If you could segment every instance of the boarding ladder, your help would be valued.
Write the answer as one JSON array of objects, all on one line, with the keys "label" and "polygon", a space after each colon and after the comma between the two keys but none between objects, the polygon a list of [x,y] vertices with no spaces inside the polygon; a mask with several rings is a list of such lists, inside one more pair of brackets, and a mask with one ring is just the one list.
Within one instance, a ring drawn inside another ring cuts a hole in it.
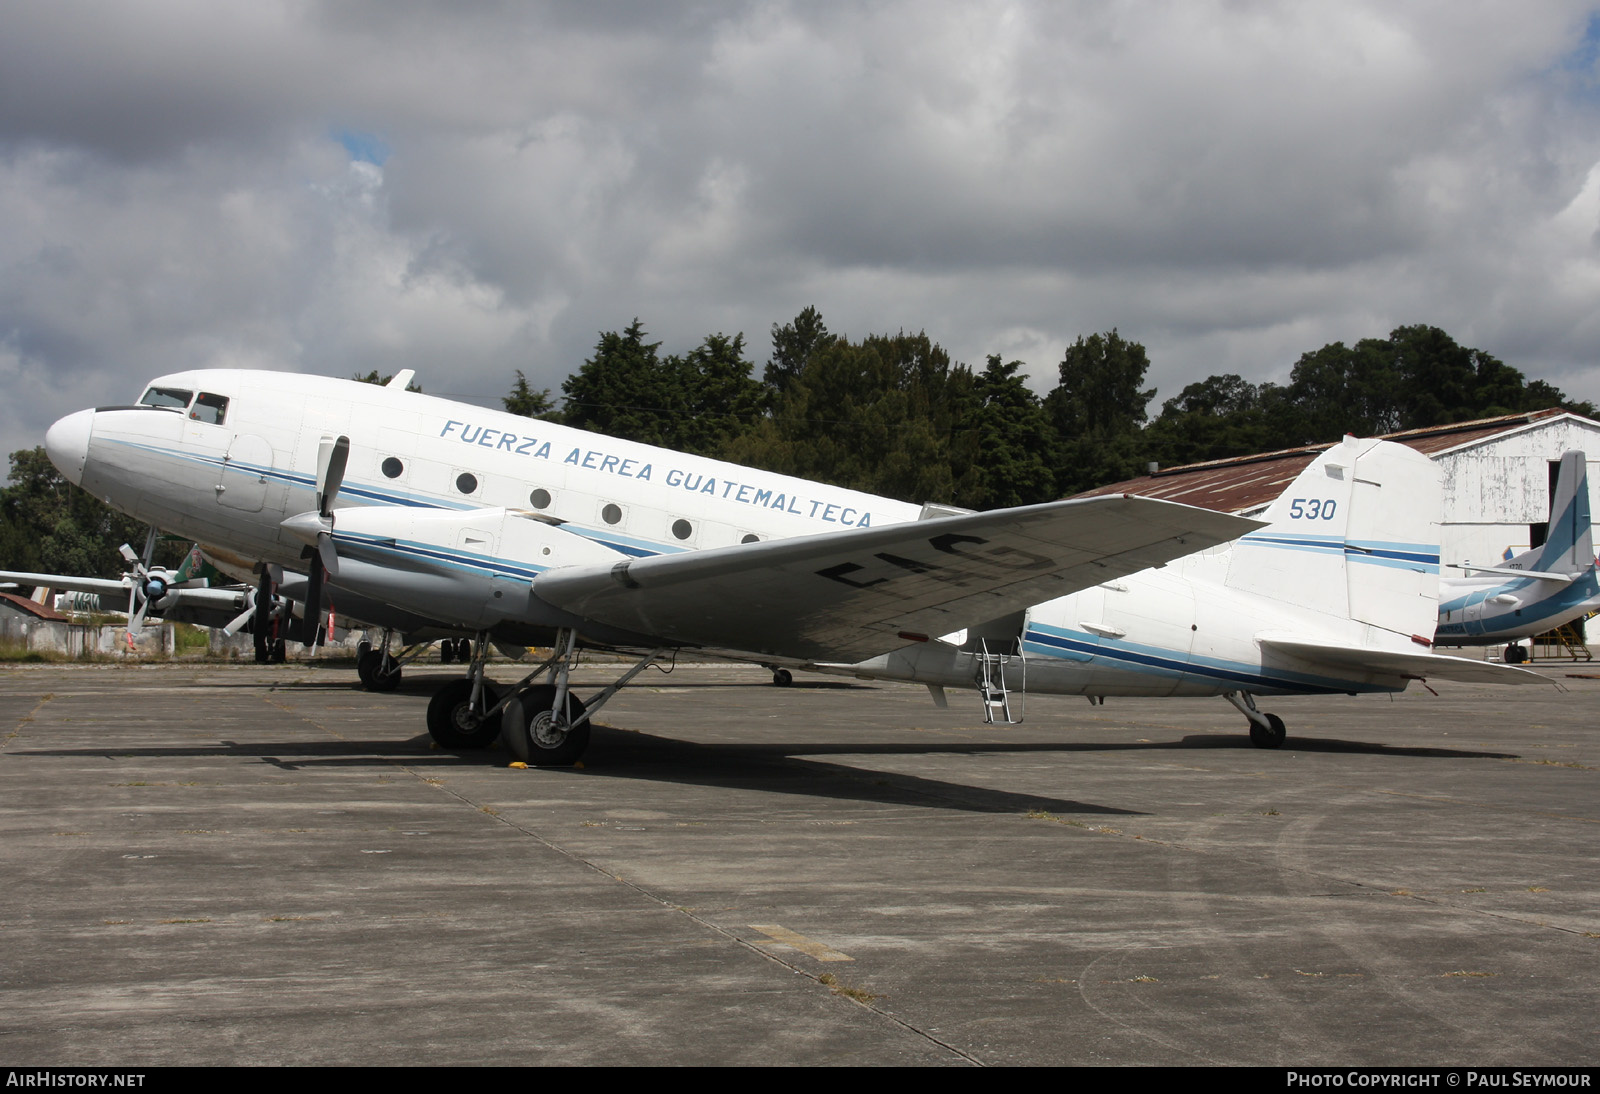
[{"label": "boarding ladder", "polygon": [[[978,667],[978,686],[985,724],[1018,724],[1022,722],[1026,687],[1026,659],[1018,644],[1016,654],[989,651],[987,639],[980,639],[975,656]],[[1009,687],[1007,682],[1008,668],[1014,679],[1019,677],[1016,689]],[[1014,715],[1011,698],[1014,693],[1018,698],[1017,710]]]},{"label": "boarding ladder", "polygon": [[1544,646],[1543,657],[1566,657],[1576,661],[1590,661],[1594,658],[1584,639],[1580,621],[1572,621],[1535,638],[1535,651]]}]

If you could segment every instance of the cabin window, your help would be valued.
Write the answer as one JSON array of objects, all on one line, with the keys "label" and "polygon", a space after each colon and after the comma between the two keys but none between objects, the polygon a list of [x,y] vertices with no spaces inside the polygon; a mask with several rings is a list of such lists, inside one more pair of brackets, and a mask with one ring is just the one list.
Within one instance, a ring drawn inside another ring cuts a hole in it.
[{"label": "cabin window", "polygon": [[742,538],[740,542],[744,544],[759,542],[760,537],[754,534],[745,534]]},{"label": "cabin window", "polygon": [[140,400],[140,405],[185,410],[194,394],[187,390],[171,388],[153,387],[146,391]]},{"label": "cabin window", "polygon": [[671,527],[672,534],[679,540],[688,540],[693,533],[693,525],[687,520],[681,518],[674,521]]},{"label": "cabin window", "polygon": [[530,493],[530,502],[535,509],[543,509],[548,508],[552,500],[552,496],[548,490],[541,488],[537,488]]},{"label": "cabin window", "polygon": [[471,495],[477,491],[479,484],[477,477],[469,472],[462,472],[457,476],[455,483],[457,490],[464,495]]},{"label": "cabin window", "polygon": [[400,459],[391,456],[384,459],[380,468],[383,475],[391,479],[397,478],[404,473],[404,464]]},{"label": "cabin window", "polygon": [[198,395],[189,414],[190,419],[213,424],[222,424],[226,416],[228,401],[226,397],[203,392]]},{"label": "cabin window", "polygon": [[616,503],[607,503],[603,508],[601,512],[602,519],[608,524],[613,525],[618,524],[622,518],[622,510]]}]

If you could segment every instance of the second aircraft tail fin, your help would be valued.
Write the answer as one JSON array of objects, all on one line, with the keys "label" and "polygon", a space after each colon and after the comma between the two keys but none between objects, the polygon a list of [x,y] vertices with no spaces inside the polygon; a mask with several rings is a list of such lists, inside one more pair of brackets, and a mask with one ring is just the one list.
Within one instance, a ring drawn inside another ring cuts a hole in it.
[{"label": "second aircraft tail fin", "polygon": [[1586,457],[1582,451],[1568,451],[1561,459],[1553,494],[1548,533],[1545,543],[1506,562],[1506,568],[1577,576],[1595,564],[1595,556],[1591,520]]}]

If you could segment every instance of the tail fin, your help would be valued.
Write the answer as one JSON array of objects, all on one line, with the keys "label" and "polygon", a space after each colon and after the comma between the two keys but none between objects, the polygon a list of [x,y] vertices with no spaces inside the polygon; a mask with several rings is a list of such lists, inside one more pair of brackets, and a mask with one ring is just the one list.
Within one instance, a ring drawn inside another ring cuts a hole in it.
[{"label": "tail fin", "polygon": [[1270,526],[1247,535],[1234,545],[1226,583],[1231,587],[1332,616],[1353,619],[1407,638],[1434,634],[1439,590],[1438,535],[1442,501],[1439,469],[1428,457],[1396,443],[1348,437],[1316,459],[1261,516]]},{"label": "tail fin", "polygon": [[1515,557],[1505,564],[1507,568],[1576,575],[1590,568],[1595,561],[1590,512],[1586,456],[1582,451],[1568,451],[1561,459],[1554,491],[1547,539],[1543,545]]}]

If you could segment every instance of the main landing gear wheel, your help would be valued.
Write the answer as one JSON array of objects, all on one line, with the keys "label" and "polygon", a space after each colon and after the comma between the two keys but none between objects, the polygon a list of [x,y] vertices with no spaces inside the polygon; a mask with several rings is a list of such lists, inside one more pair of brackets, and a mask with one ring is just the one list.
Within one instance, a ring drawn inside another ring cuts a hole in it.
[{"label": "main landing gear wheel", "polygon": [[446,639],[441,642],[439,649],[441,663],[448,664],[456,660],[456,645],[454,639]]},{"label": "main landing gear wheel", "polygon": [[[574,728],[568,728],[566,711],[558,715],[552,709],[555,701],[556,687],[548,685],[529,687],[510,700],[502,712],[500,723],[501,736],[508,749],[516,759],[537,766],[566,766],[575,763],[587,748],[590,737],[590,723],[586,721]],[[585,706],[576,696],[569,693],[567,705],[574,720],[583,714]]]},{"label": "main landing gear wheel", "polygon": [[1268,713],[1264,715],[1270,724],[1270,729],[1262,727],[1252,722],[1249,731],[1252,744],[1260,748],[1274,749],[1282,746],[1286,738],[1286,725],[1278,715]]},{"label": "main landing gear wheel", "polygon": [[401,666],[391,663],[386,672],[384,668],[384,650],[370,649],[358,654],[357,663],[358,676],[366,691],[385,692],[396,690],[402,678]]},{"label": "main landing gear wheel", "polygon": [[781,668],[773,670],[773,685],[779,687],[789,687],[793,682],[793,677],[791,671]]},{"label": "main landing gear wheel", "polygon": [[480,712],[471,708],[472,682],[470,678],[449,682],[435,694],[428,707],[427,724],[430,735],[441,748],[456,750],[487,748],[501,732],[498,720],[483,717],[482,711],[492,709],[499,701],[498,693],[488,682],[484,682]]},{"label": "main landing gear wheel", "polygon": [[1527,651],[1518,643],[1509,643],[1505,649],[1503,659],[1505,664],[1518,664],[1527,660]]}]

